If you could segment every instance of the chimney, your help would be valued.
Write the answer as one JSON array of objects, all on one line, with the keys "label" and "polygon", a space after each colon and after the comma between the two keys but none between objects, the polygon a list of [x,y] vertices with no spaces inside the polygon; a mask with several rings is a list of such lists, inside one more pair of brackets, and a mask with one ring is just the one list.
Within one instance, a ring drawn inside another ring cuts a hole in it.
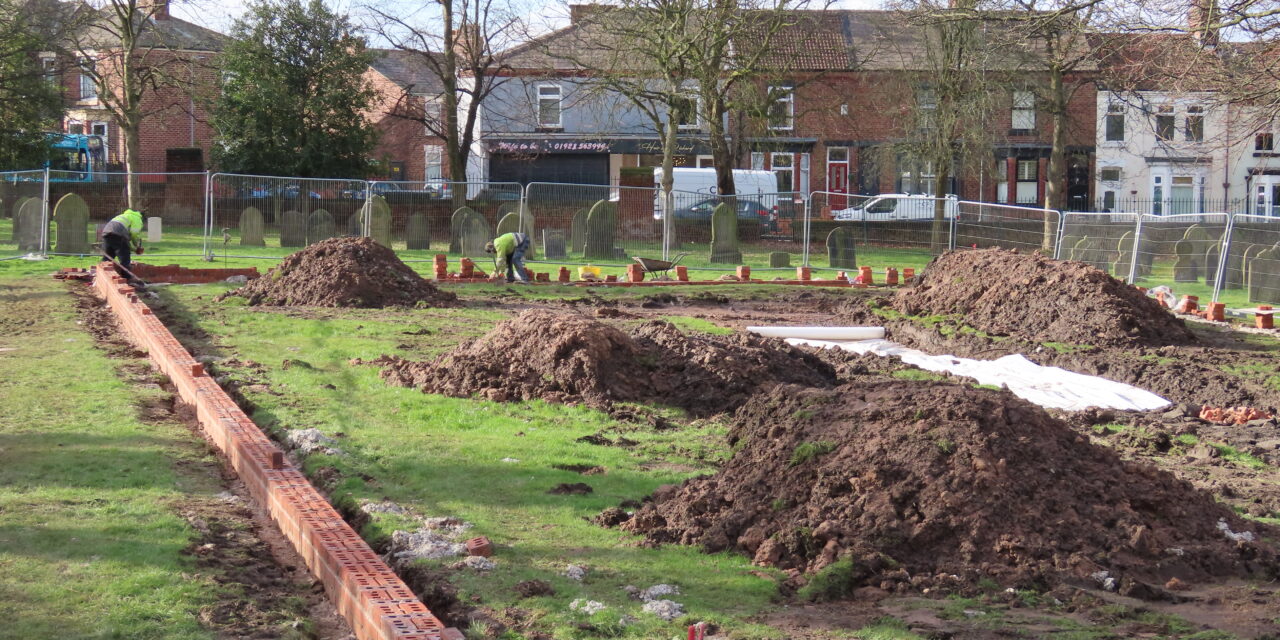
[{"label": "chimney", "polygon": [[471,60],[473,55],[479,55],[483,50],[483,45],[480,41],[480,32],[479,25],[473,24],[465,24],[461,28],[453,30],[453,50],[456,56],[463,60]]},{"label": "chimney", "polygon": [[571,24],[578,24],[599,9],[601,5],[593,4],[570,4],[569,7],[570,10]]},{"label": "chimney", "polygon": [[1217,0],[1191,0],[1188,16],[1188,29],[1201,46],[1207,48],[1214,48],[1219,42],[1219,35],[1221,15],[1221,10]]},{"label": "chimney", "polygon": [[136,0],[136,9],[144,15],[156,20],[166,20],[170,18],[169,7],[169,0]]}]

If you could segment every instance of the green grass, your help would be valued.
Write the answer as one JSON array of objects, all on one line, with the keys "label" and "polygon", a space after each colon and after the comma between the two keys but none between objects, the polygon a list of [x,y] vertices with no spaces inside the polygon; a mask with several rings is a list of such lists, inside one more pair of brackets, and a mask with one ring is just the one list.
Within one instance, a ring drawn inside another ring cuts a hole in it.
[{"label": "green grass", "polygon": [[904,380],[921,381],[946,381],[949,377],[920,369],[902,369],[891,372],[892,377]]},{"label": "green grass", "polygon": [[1055,342],[1043,342],[1042,345],[1060,354],[1071,354],[1089,350],[1094,348],[1093,345],[1086,345]]},{"label": "green grass", "polygon": [[835,449],[835,444],[828,441],[819,441],[815,442],[803,442],[794,449],[789,461],[790,466],[794,467],[831,452]]},{"label": "green grass", "polygon": [[729,335],[735,333],[733,329],[721,326],[705,319],[682,316],[668,315],[661,318],[687,333],[694,332],[698,332],[716,335]]},{"label": "green grass", "polygon": [[922,636],[910,632],[905,622],[892,617],[887,616],[854,632],[854,637],[863,640],[922,640]]},{"label": "green grass", "polygon": [[[612,620],[631,614],[641,621],[622,630],[627,638],[667,637],[681,632],[680,622],[663,623],[644,613],[620,588],[627,584],[645,587],[662,582],[680,585],[680,600],[693,619],[732,622],[735,630],[772,638],[777,633],[743,620],[769,607],[778,590],[774,580],[760,577],[748,558],[734,554],[705,554],[693,547],[641,548],[635,537],[589,524],[585,519],[626,499],[641,499],[659,486],[711,471],[728,453],[722,424],[700,420],[672,430],[655,431],[619,423],[599,411],[540,402],[498,404],[480,400],[440,397],[384,384],[375,367],[350,366],[349,360],[393,353],[426,360],[462,340],[483,333],[505,315],[488,309],[345,310],[340,313],[289,314],[251,310],[239,303],[215,305],[209,301],[224,285],[164,288],[172,310],[215,336],[214,353],[262,363],[267,370],[256,377],[272,390],[244,391],[257,408],[253,419],[268,429],[315,427],[337,439],[345,456],[311,456],[304,465],[311,472],[328,465],[344,476],[331,495],[339,503],[389,499],[428,515],[455,515],[475,524],[475,535],[488,535],[497,546],[498,569],[488,576],[462,572],[453,577],[465,596],[476,595],[489,607],[519,606],[542,618],[540,625],[568,638],[580,620],[567,606],[575,597],[603,601]],[[517,581],[542,578],[556,587],[556,596],[518,600],[512,588]],[[405,523],[395,517],[377,517],[361,532],[375,543]],[[613,439],[622,434],[638,444],[627,448],[585,444],[577,439],[603,431]],[[595,491],[585,496],[549,496],[548,489],[565,482],[587,482]],[[552,467],[558,464],[604,466],[608,473],[586,477]],[[580,584],[560,575],[570,563],[591,567],[587,580]],[[305,361],[310,367],[280,367],[285,358]],[[431,332],[420,336],[405,335],[420,328]]]},{"label": "green grass", "polygon": [[134,398],[163,394],[159,389],[141,392],[114,376],[121,365],[143,366],[140,361],[110,360],[95,347],[90,336],[76,325],[77,318],[64,285],[47,279],[25,281],[0,277],[0,349],[0,488],[0,638],[209,638],[213,635],[200,627],[195,612],[212,602],[217,587],[179,552],[192,540],[192,530],[172,511],[172,503],[192,495],[209,496],[221,490],[212,483],[193,486],[192,476],[175,471],[175,462],[205,457],[192,447],[193,437],[181,424],[141,423],[135,414]]}]

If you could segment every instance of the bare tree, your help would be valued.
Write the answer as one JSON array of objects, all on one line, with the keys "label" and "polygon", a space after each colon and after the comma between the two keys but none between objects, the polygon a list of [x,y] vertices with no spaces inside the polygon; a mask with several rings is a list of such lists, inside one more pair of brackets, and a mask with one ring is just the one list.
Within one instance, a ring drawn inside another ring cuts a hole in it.
[{"label": "bare tree", "polygon": [[[379,39],[389,42],[395,49],[410,54],[429,74],[432,82],[427,86],[408,86],[395,100],[389,115],[421,123],[430,134],[442,142],[451,181],[466,182],[469,155],[476,136],[482,105],[506,79],[503,74],[505,67],[496,54],[510,44],[520,31],[520,21],[510,5],[501,0],[435,0],[419,10],[406,13],[380,5],[368,4],[369,28]],[[454,189],[452,195],[456,207],[465,204],[466,190]]]}]

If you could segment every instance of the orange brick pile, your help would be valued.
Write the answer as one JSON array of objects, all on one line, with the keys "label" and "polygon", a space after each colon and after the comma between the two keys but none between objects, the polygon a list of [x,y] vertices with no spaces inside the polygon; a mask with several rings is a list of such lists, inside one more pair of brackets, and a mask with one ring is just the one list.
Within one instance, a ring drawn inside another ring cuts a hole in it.
[{"label": "orange brick pile", "polygon": [[1244,424],[1253,420],[1267,419],[1273,415],[1251,407],[1237,407],[1225,408],[1204,406],[1199,413],[1200,419],[1219,424]]}]

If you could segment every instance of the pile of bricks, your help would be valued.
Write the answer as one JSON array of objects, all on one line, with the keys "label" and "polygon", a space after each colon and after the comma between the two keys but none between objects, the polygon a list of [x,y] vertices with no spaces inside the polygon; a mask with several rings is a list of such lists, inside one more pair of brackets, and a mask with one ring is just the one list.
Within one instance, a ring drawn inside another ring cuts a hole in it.
[{"label": "pile of bricks", "polygon": [[224,452],[230,465],[247,486],[253,498],[263,505],[315,576],[323,583],[328,594],[360,640],[438,640],[463,638],[458,631],[443,625],[294,466],[287,462],[283,452],[250,419],[189,354],[109,264],[97,265],[94,283],[134,342],[146,350],[154,365],[171,379],[182,399],[193,407],[205,434]]},{"label": "pile of bricks", "polygon": [[1223,408],[1203,406],[1199,414],[1200,419],[1210,422],[1221,424],[1244,424],[1254,420],[1270,419],[1273,415],[1251,407],[1241,407]]}]

